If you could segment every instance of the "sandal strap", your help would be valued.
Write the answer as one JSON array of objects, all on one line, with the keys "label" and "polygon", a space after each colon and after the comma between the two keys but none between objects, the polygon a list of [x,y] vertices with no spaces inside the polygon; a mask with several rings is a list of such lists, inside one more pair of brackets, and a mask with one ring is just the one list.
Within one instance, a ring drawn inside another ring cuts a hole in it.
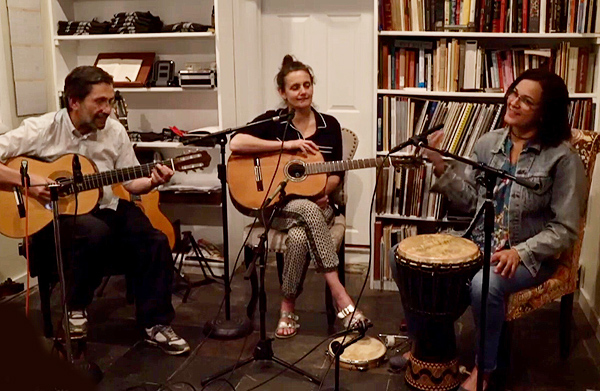
[{"label": "sandal strap", "polygon": [[338,312],[337,316],[339,317],[337,318],[343,319],[347,317],[349,315],[355,312],[355,307],[351,304],[346,307]]},{"label": "sandal strap", "polygon": [[279,329],[288,328],[298,329],[300,326],[301,325],[295,322],[288,322],[280,321],[277,328]]},{"label": "sandal strap", "polygon": [[280,314],[280,318],[286,318],[290,319],[294,321],[298,321],[300,317],[292,312],[285,311],[281,311]]}]

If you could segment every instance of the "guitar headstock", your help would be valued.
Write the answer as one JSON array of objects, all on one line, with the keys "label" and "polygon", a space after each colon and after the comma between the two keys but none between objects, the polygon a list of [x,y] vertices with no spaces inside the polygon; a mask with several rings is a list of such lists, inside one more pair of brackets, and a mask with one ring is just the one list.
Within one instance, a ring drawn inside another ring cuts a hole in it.
[{"label": "guitar headstock", "polygon": [[116,89],[115,94],[115,100],[114,113],[117,118],[125,128],[128,132],[128,108],[127,104],[120,91]]},{"label": "guitar headstock", "polygon": [[211,157],[206,150],[199,150],[190,153],[179,156],[173,159],[176,170],[184,172],[189,171],[201,170],[209,166],[211,159]]}]

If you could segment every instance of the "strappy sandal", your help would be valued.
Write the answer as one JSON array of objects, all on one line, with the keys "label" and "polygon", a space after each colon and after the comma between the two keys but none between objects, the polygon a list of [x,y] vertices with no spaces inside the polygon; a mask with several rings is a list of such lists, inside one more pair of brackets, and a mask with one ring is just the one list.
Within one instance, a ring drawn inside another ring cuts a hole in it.
[{"label": "strappy sandal", "polygon": [[[295,336],[300,325],[297,321],[299,320],[299,317],[292,312],[282,311],[281,312],[280,320],[286,317],[287,321],[280,321],[277,327],[275,334],[276,338],[282,339],[286,339]],[[280,334],[285,329],[293,329],[293,332],[289,334]]]},{"label": "strappy sandal", "polygon": [[337,316],[341,319],[343,324],[345,328],[355,328],[359,327],[366,328],[372,325],[372,322],[359,310],[355,309],[354,305],[351,304],[338,312]]}]

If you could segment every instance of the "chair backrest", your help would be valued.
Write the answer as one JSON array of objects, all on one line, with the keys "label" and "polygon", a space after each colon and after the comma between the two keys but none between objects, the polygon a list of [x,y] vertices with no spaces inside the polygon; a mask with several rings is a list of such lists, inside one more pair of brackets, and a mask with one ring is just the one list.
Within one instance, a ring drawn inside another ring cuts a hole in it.
[{"label": "chair backrest", "polygon": [[[346,128],[342,128],[342,160],[348,160],[353,159],[357,149],[359,140],[357,135],[351,130]],[[336,204],[344,209],[347,202],[347,195],[345,189],[345,185],[347,176],[348,175],[344,176],[344,180],[331,195],[332,198]],[[342,213],[345,213],[345,210],[342,210]]]},{"label": "chair backrest", "polygon": [[[572,135],[571,143],[573,147],[579,155],[585,167],[587,177],[588,191],[589,191],[593,175],[594,168],[597,155],[600,150],[600,134],[593,131],[583,130],[573,130]],[[573,247],[570,259],[570,270],[568,293],[576,291],[578,269],[579,265],[579,260],[586,222],[586,216],[585,212],[580,225],[580,230],[578,239]]]},{"label": "chair backrest", "polygon": [[351,130],[346,128],[342,128],[342,134],[343,154],[342,159],[345,160],[353,159],[357,149],[359,140],[356,134]]}]

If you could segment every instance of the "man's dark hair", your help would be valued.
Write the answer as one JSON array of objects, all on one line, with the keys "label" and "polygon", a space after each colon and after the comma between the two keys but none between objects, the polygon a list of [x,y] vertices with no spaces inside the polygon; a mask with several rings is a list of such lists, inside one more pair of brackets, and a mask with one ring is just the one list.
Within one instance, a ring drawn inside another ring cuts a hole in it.
[{"label": "man's dark hair", "polygon": [[72,70],[67,76],[65,80],[64,91],[65,100],[68,111],[71,111],[70,102],[71,99],[81,101],[89,94],[95,84],[105,83],[112,85],[113,83],[113,77],[99,67],[91,66],[79,66]]},{"label": "man's dark hair", "polygon": [[507,91],[505,98],[505,103],[510,94],[521,80],[530,80],[538,82],[541,86],[542,90],[541,99],[539,103],[538,136],[541,144],[545,146],[558,146],[561,142],[570,140],[571,136],[571,127],[569,123],[569,116],[568,112],[569,102],[569,94],[565,83],[561,77],[554,73],[545,69],[540,68],[536,69],[530,69],[522,73],[511,85]]}]

